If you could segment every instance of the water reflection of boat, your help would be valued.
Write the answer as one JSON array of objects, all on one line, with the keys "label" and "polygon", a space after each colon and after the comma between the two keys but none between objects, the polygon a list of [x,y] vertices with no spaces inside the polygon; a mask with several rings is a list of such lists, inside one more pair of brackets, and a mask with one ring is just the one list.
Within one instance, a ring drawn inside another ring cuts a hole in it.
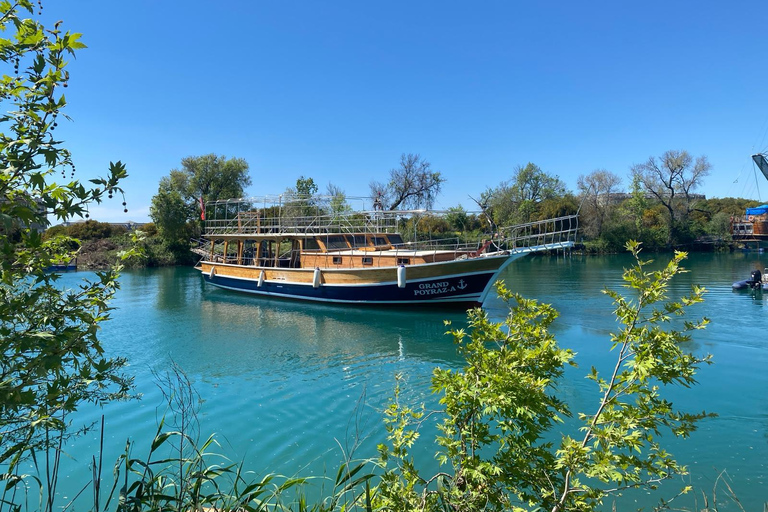
[{"label": "water reflection of boat", "polygon": [[[244,295],[228,293],[215,289],[208,289],[202,296],[198,310],[200,332],[194,348],[196,354],[223,351],[233,356],[228,368],[220,370],[227,373],[235,368],[264,366],[267,361],[274,361],[278,367],[286,357],[296,359],[297,364],[344,366],[350,361],[384,357],[401,358],[405,355],[410,359],[428,362],[432,364],[454,363],[457,356],[451,336],[447,335],[444,321],[449,320],[456,327],[465,325],[466,315],[459,311],[425,311],[416,316],[403,309],[373,309],[349,308],[342,305],[303,303],[266,297],[257,302]],[[226,326],[222,337],[222,326]]]},{"label": "water reflection of boat", "polygon": [[214,202],[205,206],[203,241],[195,251],[203,257],[196,267],[206,282],[219,287],[258,295],[334,303],[402,305],[429,304],[468,306],[482,304],[500,272],[514,260],[534,252],[573,248],[578,216],[568,216],[504,228],[479,243],[417,238],[415,242],[406,242],[398,231],[403,219],[417,219],[425,211],[392,211],[334,208],[334,198],[279,196],[278,197]]}]

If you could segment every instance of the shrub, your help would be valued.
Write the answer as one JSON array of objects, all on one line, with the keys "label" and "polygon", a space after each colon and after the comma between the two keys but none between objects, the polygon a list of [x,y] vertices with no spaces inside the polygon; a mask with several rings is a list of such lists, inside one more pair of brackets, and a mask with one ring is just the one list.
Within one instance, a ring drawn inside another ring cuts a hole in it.
[{"label": "shrub", "polygon": [[637,243],[627,243],[637,263],[623,273],[626,285],[636,293],[630,298],[605,290],[614,302],[619,330],[611,335],[610,345],[617,357],[615,369],[604,376],[593,367],[586,376],[596,384],[596,411],[577,415],[582,426],[571,435],[557,431],[570,412],[565,402],[557,396],[558,384],[566,365],[573,365],[574,352],[559,347],[549,329],[557,314],[552,307],[511,293],[501,282],[496,287],[502,299],[510,305],[509,315],[501,322],[492,321],[487,311],[478,308],[468,312],[469,328],[450,331],[467,364],[459,371],[435,369],[432,380],[433,392],[440,394],[441,435],[436,438],[437,456],[444,469],[433,476],[421,476],[409,452],[425,414],[424,406],[412,407],[399,402],[399,386],[385,414],[389,445],[380,445],[380,465],[384,471],[373,504],[387,510],[508,510],[597,511],[606,498],[636,487],[654,488],[658,482],[687,472],[657,441],[662,431],[686,438],[708,414],[680,412],[662,394],[667,386],[689,387],[695,383],[695,375],[701,364],[709,363],[709,356],[698,357],[684,350],[691,331],[705,327],[707,320],[681,323],[682,331],[666,327],[672,318],[682,316],[688,306],[701,302],[704,289],[695,286],[690,295],[677,301],[667,301],[668,282],[681,270],[680,264],[686,254],[678,252],[662,271],[647,271]]}]

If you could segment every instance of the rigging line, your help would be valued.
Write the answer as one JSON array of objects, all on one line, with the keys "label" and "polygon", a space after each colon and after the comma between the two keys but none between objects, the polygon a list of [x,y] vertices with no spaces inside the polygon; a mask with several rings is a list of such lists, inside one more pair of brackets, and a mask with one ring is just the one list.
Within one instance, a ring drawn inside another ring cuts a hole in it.
[{"label": "rigging line", "polygon": [[757,190],[758,197],[758,201],[762,202],[760,194],[759,185],[758,181],[756,163],[753,162],[753,169],[755,176],[755,182]]},{"label": "rigging line", "polygon": [[737,197],[746,198],[751,196],[754,189],[755,180],[744,179],[740,195]]},{"label": "rigging line", "polygon": [[[747,198],[749,193],[750,195],[753,189],[753,184],[752,180],[749,180],[745,179],[742,186],[741,193],[738,197]],[[746,191],[749,186],[749,192]]]},{"label": "rigging line", "polygon": [[742,164],[742,167],[739,172],[737,176],[732,182],[729,186],[727,192],[726,197],[731,197],[731,193],[735,191],[738,187],[738,182],[744,170],[745,164]]}]

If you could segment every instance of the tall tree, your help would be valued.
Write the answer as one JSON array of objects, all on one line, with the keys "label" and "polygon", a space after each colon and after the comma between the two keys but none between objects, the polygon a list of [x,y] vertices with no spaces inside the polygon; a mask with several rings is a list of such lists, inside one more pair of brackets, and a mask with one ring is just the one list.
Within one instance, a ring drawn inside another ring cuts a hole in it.
[{"label": "tall tree", "polygon": [[445,181],[439,171],[433,171],[429,162],[423,159],[417,154],[401,154],[400,167],[390,170],[389,181],[385,184],[374,181],[370,183],[371,194],[376,202],[384,209],[395,210],[401,208],[411,209],[426,208],[431,208]]},{"label": "tall tree", "polygon": [[616,202],[612,200],[612,194],[617,193],[622,179],[617,175],[604,169],[598,169],[587,175],[580,175],[577,180],[577,186],[582,195],[584,210],[582,216],[586,229],[591,236],[599,237],[602,233],[604,222]]},{"label": "tall tree", "polygon": [[308,198],[318,193],[318,187],[313,179],[314,178],[301,176],[297,179],[295,193],[301,197]]},{"label": "tall tree", "polygon": [[161,179],[157,193],[151,200],[150,215],[162,238],[173,245],[187,237],[192,227],[183,227],[188,223],[201,217],[200,204],[223,199],[238,198],[244,196],[244,189],[251,184],[247,162],[243,159],[208,154],[196,157],[187,157],[181,160],[181,168],[171,170],[168,176]]},{"label": "tall tree", "polygon": [[318,214],[317,207],[317,200],[316,195],[318,191],[318,187],[313,178],[309,177],[305,177],[302,175],[296,181],[295,187],[290,187],[286,189],[285,194],[287,196],[283,204],[283,215],[290,217],[296,216],[305,217]]},{"label": "tall tree", "polygon": [[689,216],[694,207],[694,201],[693,192],[702,184],[705,177],[709,174],[711,167],[706,156],[700,156],[695,159],[686,151],[671,150],[666,152],[658,159],[652,156],[645,163],[634,165],[631,169],[632,175],[638,179],[644,190],[655,198],[666,209],[668,217],[668,226],[667,245],[671,246],[678,240],[681,230],[681,226],[685,226]]},{"label": "tall tree", "polygon": [[152,199],[150,210],[150,215],[162,239],[166,241],[171,247],[184,246],[185,251],[188,247],[189,240],[193,233],[189,220],[195,217],[199,208],[185,200],[180,190],[173,185],[171,177],[163,177],[160,182],[158,192]]},{"label": "tall tree", "polygon": [[548,174],[535,164],[529,162],[526,166],[518,166],[515,170],[511,179],[500,184],[497,188],[487,190],[480,201],[489,208],[496,224],[504,226],[533,220],[536,215],[538,206],[543,200],[552,199],[564,196],[566,192],[566,187],[559,177]]},{"label": "tall tree", "polygon": [[326,189],[326,193],[329,197],[329,201],[331,213],[335,215],[351,210],[351,208],[347,201],[346,194],[342,188],[329,182]]},{"label": "tall tree", "polygon": [[172,170],[170,174],[172,186],[177,189],[188,202],[193,203],[202,198],[205,202],[242,197],[246,187],[251,185],[251,179],[248,173],[249,167],[247,162],[240,158],[229,158],[213,154],[183,158],[181,162],[181,168]]},{"label": "tall tree", "polygon": [[[65,98],[62,92],[70,77],[66,60],[83,47],[79,34],[63,30],[61,21],[47,28],[33,17],[38,6],[27,0],[4,2],[0,19],[0,61],[5,69],[0,85],[0,186],[0,217],[4,222],[0,230],[0,375],[0,474],[0,479],[11,484],[20,461],[34,452],[39,463],[45,465],[46,449],[60,450],[60,440],[70,435],[69,416],[85,402],[99,403],[126,396],[132,384],[122,372],[123,360],[106,358],[98,335],[99,325],[109,317],[109,301],[118,286],[118,268],[103,272],[79,287],[65,289],[56,282],[58,275],[46,272],[46,267],[72,258],[72,239],[58,234],[42,238],[36,228],[45,229],[51,217],[61,221],[88,216],[88,206],[123,192],[118,183],[128,175],[120,162],[110,164],[108,176],[82,183],[76,178],[73,156],[52,133],[64,117]],[[53,510],[53,492],[44,497],[41,489],[44,510]]]}]

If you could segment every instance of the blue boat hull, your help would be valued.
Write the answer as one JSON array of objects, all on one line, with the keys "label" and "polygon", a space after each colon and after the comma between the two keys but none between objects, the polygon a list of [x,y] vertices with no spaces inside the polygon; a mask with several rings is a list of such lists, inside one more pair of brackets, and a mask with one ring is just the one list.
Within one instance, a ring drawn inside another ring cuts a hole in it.
[{"label": "blue boat hull", "polygon": [[218,275],[203,274],[205,282],[221,288],[266,296],[334,303],[379,304],[399,304],[403,305],[426,304],[450,304],[458,306],[472,306],[481,304],[488,287],[499,271],[488,271],[479,273],[439,277],[408,282],[403,288],[398,287],[397,281],[384,283],[340,285],[324,285],[315,287],[311,284],[276,281],[265,281],[259,286],[259,280]]},{"label": "blue boat hull", "polygon": [[733,290],[753,290],[768,291],[768,283],[756,283],[754,280],[749,279],[745,280],[739,281],[733,283],[732,286]]}]

